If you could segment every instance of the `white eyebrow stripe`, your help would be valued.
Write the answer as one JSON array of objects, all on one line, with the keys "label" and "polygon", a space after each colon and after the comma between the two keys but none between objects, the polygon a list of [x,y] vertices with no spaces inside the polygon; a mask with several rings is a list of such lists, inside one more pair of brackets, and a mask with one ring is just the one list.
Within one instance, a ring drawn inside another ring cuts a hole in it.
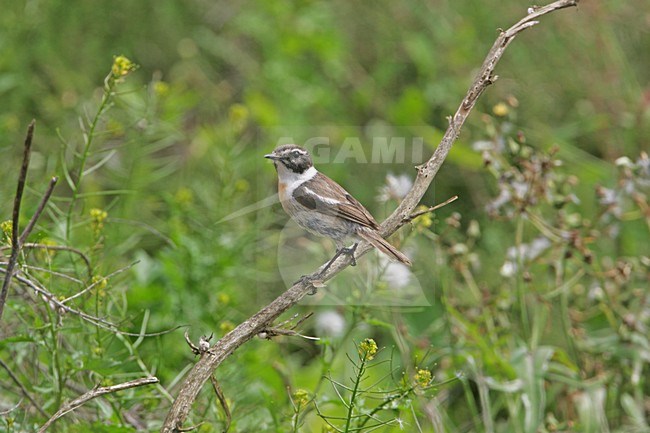
[{"label": "white eyebrow stripe", "polygon": [[337,204],[341,204],[341,202],[340,201],[329,197],[325,197],[316,193],[308,187],[304,187],[304,191],[305,191],[319,198],[317,199],[326,203],[335,205]]}]

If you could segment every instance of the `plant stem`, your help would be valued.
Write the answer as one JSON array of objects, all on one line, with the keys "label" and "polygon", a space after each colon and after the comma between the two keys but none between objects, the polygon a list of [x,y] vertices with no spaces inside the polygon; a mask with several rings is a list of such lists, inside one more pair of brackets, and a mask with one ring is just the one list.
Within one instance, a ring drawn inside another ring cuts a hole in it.
[{"label": "plant stem", "polygon": [[367,358],[367,353],[363,353],[361,360],[361,363],[359,367],[358,373],[355,379],[355,382],[350,401],[348,408],[348,412],[344,432],[347,433],[350,431],[350,426],[356,399],[360,383],[362,378],[365,371],[365,365]]},{"label": "plant stem", "polygon": [[76,201],[78,198],[85,167],[95,135],[95,130],[103,113],[105,112],[109,105],[115,83],[116,81],[110,72],[104,81],[104,91],[100,105],[90,124],[89,130],[84,136],[85,143],[78,169],[76,179],[70,186],[72,190],[72,195],[66,217],[66,240],[70,241],[71,223],[72,215]]},{"label": "plant stem", "polygon": [[523,279],[525,259],[522,249],[523,239],[524,221],[523,217],[520,213],[517,219],[516,229],[515,243],[517,266],[516,285],[520,311],[520,317],[522,324],[523,337],[525,341],[529,341],[530,325],[527,308],[526,299],[525,287]]}]

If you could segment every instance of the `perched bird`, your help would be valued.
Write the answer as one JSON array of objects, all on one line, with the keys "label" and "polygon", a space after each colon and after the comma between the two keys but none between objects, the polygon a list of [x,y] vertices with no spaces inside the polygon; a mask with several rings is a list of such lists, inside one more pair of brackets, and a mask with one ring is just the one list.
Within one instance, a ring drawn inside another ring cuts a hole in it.
[{"label": "perched bird", "polygon": [[365,207],[337,183],[325,175],[317,171],[307,150],[294,144],[287,144],[278,147],[264,158],[272,159],[278,174],[278,191],[281,204],[285,211],[298,225],[315,234],[331,238],[336,244],[337,252],[323,270],[323,273],[342,253],[351,256],[353,267],[356,263],[354,255],[358,242],[346,249],[344,242],[350,238],[355,240],[364,239],[391,259],[411,266],[411,260],[380,236],[378,231],[379,225]]}]

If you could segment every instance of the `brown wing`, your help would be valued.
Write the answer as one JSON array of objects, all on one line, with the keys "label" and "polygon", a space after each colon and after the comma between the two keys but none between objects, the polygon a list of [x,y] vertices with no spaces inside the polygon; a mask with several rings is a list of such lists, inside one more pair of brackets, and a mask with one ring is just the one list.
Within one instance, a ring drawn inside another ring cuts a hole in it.
[{"label": "brown wing", "polygon": [[296,188],[293,193],[294,198],[302,205],[311,210],[325,214],[340,217],[357,223],[363,226],[378,230],[378,224],[370,213],[366,210],[364,206],[339,185],[328,177],[319,172],[313,178]]}]

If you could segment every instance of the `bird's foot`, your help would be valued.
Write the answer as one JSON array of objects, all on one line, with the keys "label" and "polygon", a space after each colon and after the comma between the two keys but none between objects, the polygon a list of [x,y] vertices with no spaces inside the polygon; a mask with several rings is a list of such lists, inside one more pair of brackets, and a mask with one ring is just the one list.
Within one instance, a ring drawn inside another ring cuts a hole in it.
[{"label": "bird's foot", "polygon": [[340,249],[340,254],[344,254],[350,257],[351,261],[350,265],[352,266],[356,266],[357,265],[356,260],[354,255],[358,245],[358,243],[356,243],[351,247],[345,247]]},{"label": "bird's foot", "polygon": [[337,249],[335,254],[321,271],[320,270],[320,275],[323,275],[331,266],[341,255],[346,255],[350,257],[351,261],[350,266],[356,266],[356,260],[354,254],[359,243],[355,243],[352,247],[344,247]]}]

